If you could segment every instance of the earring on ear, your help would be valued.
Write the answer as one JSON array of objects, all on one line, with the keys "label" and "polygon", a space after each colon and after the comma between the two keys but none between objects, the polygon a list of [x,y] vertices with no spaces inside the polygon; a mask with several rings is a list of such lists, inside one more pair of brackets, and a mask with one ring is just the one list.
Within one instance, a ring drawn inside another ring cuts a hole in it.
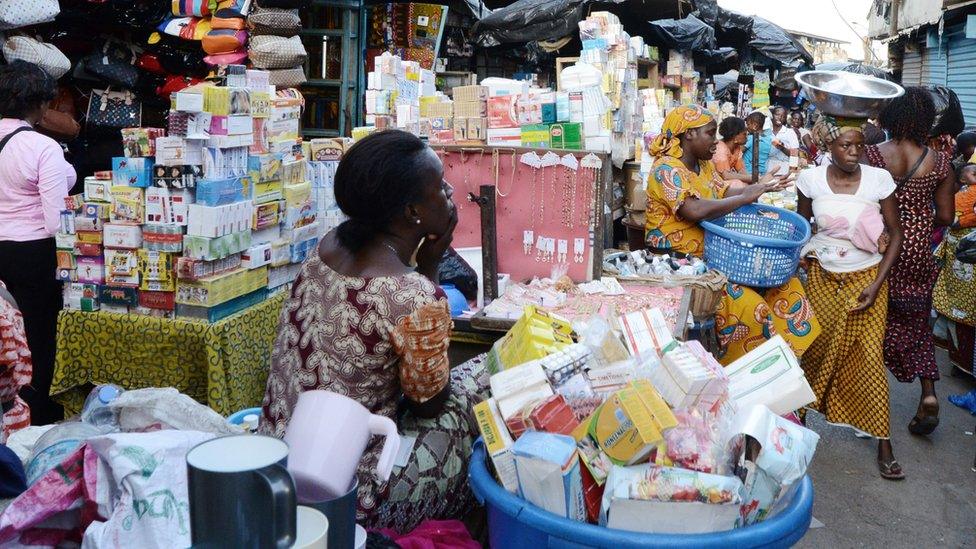
[{"label": "earring on ear", "polygon": [[419,225],[420,223],[421,225],[421,219],[419,218],[418,217],[415,221],[415,223]]}]

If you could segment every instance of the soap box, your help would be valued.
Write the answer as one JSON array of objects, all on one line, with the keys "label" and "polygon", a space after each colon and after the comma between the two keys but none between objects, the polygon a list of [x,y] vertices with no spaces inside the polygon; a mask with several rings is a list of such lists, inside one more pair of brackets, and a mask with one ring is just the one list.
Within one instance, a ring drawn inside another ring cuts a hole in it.
[{"label": "soap box", "polygon": [[518,493],[518,481],[512,449],[514,443],[498,411],[496,401],[490,398],[475,405],[473,409],[474,415],[487,451],[492,461],[498,477],[503,487],[511,493]]},{"label": "soap box", "polygon": [[137,253],[135,250],[118,250],[108,249],[104,251],[105,265],[105,281],[106,285],[120,286],[137,287],[139,283],[139,275]]},{"label": "soap box", "polygon": [[104,260],[102,256],[81,256],[76,259],[77,266],[76,268],[77,278],[80,283],[97,284],[103,284],[105,279]]},{"label": "soap box", "polygon": [[577,456],[575,440],[570,436],[534,431],[528,431],[512,445],[519,488],[519,496],[547,511],[572,520],[585,521],[586,515],[581,476]]},{"label": "soap box", "polygon": [[129,224],[109,223],[104,226],[103,231],[103,245],[108,248],[131,249],[136,249],[142,246],[142,230],[139,225]]},{"label": "soap box", "polygon": [[132,287],[117,287],[101,286],[99,290],[99,299],[102,304],[121,306],[136,306],[139,302],[139,293],[137,289]]}]

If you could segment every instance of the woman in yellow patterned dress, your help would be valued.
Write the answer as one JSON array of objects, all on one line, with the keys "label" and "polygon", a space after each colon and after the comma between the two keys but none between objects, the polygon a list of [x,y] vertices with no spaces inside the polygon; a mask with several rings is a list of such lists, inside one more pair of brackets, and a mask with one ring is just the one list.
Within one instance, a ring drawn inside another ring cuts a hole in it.
[{"label": "woman in yellow patterned dress", "polygon": [[[666,118],[660,135],[651,144],[650,153],[658,158],[654,164],[647,184],[646,241],[650,250],[661,253],[679,253],[702,256],[704,249],[704,232],[698,223],[720,217],[740,207],[754,202],[764,193],[780,189],[785,181],[768,173],[758,184],[732,189],[720,178],[711,159],[715,151],[717,125],[712,114],[698,106],[680,106],[671,111]],[[782,335],[800,357],[821,331],[799,279],[793,278],[782,286],[761,291],[729,283],[716,316],[716,325],[724,353],[720,360],[724,364],[729,364],[777,334]]]}]

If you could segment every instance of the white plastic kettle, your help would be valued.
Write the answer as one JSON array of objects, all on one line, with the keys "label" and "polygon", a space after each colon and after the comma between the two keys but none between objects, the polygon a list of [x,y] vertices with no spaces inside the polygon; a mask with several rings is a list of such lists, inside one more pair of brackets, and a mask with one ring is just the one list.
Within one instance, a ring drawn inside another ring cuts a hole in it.
[{"label": "white plastic kettle", "polygon": [[361,459],[372,435],[385,436],[375,475],[385,483],[389,478],[401,443],[396,424],[389,418],[374,414],[353,399],[330,391],[314,390],[302,393],[298,399],[284,438],[289,447],[288,468],[295,480],[299,499],[303,501],[321,501],[341,496],[350,490]]}]

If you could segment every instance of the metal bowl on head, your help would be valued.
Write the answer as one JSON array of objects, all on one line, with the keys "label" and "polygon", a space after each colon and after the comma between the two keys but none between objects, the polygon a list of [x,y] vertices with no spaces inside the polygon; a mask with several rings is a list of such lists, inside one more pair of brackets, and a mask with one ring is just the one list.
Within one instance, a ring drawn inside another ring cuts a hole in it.
[{"label": "metal bowl on head", "polygon": [[904,94],[904,89],[897,84],[871,76],[840,71],[815,71],[797,73],[795,79],[807,97],[821,112],[834,116],[861,118],[875,118],[887,104]]}]

